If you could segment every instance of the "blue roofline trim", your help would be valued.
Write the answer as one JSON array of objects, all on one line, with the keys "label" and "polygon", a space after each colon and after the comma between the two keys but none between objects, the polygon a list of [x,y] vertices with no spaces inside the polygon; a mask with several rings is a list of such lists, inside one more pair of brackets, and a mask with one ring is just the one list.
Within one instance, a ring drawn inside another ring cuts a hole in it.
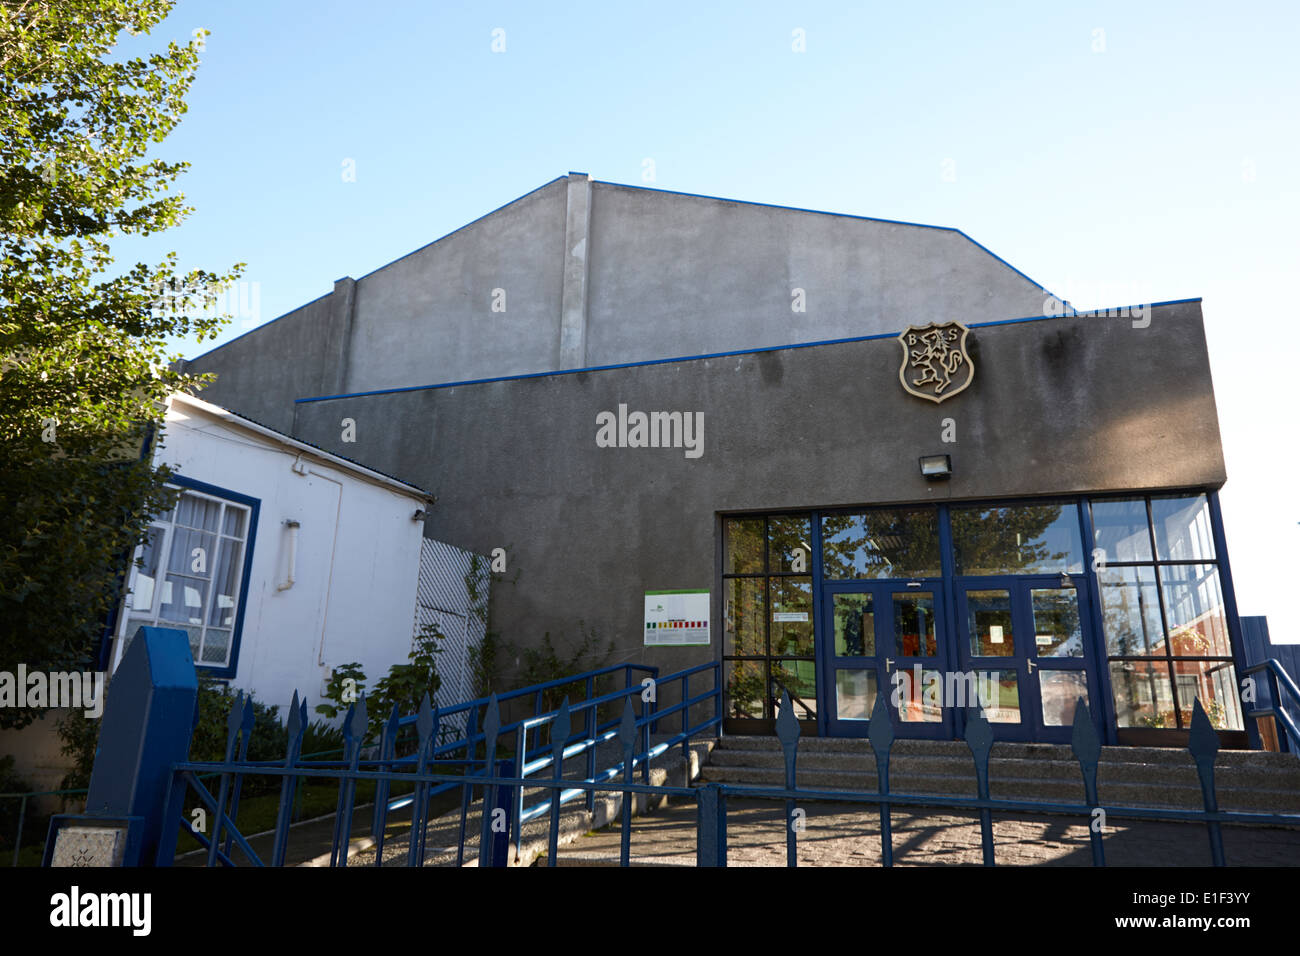
[{"label": "blue roofline trim", "polygon": [[1053,295],[1047,288],[968,235],[960,229],[955,227],[889,219],[775,204],[641,186],[593,180],[593,184],[697,198],[789,211],[795,211],[872,222],[953,232],[975,245],[984,252],[1041,290]]},{"label": "blue roofline trim", "polygon": [[[641,361],[468,380],[300,398],[295,399],[295,404],[447,388],[549,377],[728,357],[777,351],[895,338],[900,332],[890,332],[868,335],[703,354],[646,360]],[[1058,315],[1040,315],[970,324],[969,328],[982,328],[1063,318],[1087,318],[1132,308],[1139,305],[1144,307],[1167,306],[1200,302],[1201,296],[1167,301],[1076,311],[1071,310]]]}]

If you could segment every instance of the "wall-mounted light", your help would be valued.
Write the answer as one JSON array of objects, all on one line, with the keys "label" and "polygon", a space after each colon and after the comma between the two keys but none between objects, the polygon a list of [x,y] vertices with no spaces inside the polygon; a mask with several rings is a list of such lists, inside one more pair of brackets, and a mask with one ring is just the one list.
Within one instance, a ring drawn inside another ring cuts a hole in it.
[{"label": "wall-mounted light", "polygon": [[951,478],[952,474],[951,457],[946,454],[937,455],[921,456],[919,460],[921,474],[928,480],[945,480]]}]

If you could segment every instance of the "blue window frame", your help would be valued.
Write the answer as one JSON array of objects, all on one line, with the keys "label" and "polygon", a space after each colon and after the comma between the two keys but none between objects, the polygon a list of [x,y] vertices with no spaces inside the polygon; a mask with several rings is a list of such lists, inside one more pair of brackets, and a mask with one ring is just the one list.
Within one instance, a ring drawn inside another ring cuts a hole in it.
[{"label": "blue window frame", "polygon": [[115,658],[118,662],[137,629],[143,625],[174,627],[187,631],[196,667],[217,678],[234,678],[237,669],[261,499],[175,474],[169,483],[181,490],[176,507],[154,519],[146,541],[138,548],[131,570],[130,589],[119,617],[121,622]]},{"label": "blue window frame", "polygon": [[[923,667],[990,669],[1004,646],[970,649],[968,590],[1005,590],[1007,623],[1027,643],[1004,669],[1021,668],[1020,721],[994,729],[1008,739],[1066,740],[1075,696],[1086,698],[1105,741],[1113,743],[1134,725],[1184,730],[1193,698],[1200,697],[1220,731],[1240,732],[1241,719],[1234,678],[1241,640],[1216,493],[1201,489],[1157,493],[907,504],[722,516],[719,579],[728,721],[739,732],[757,732],[773,718],[780,691],[790,685],[787,658],[808,656],[805,641],[793,653],[774,636],[792,617],[779,597],[793,584],[807,582],[814,635],[816,688],[800,680],[795,714],[829,735],[862,735],[866,730],[862,704],[887,687],[899,660]],[[894,586],[935,590],[939,645],[912,662],[902,647],[845,661],[833,648],[832,603],[862,604],[874,590],[871,628],[887,630]],[[913,721],[905,736],[961,735],[964,715],[957,711],[939,721]],[[810,562],[792,562],[800,547],[811,549]],[[1139,725],[1133,714],[1157,717]],[[841,682],[849,703],[837,701]],[[1148,703],[1143,688],[1155,688]]]}]

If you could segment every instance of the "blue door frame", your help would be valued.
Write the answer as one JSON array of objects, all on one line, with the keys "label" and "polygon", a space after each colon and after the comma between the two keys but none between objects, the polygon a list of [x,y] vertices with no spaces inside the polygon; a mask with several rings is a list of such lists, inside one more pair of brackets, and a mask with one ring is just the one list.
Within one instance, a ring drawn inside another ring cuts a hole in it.
[{"label": "blue door frame", "polygon": [[[952,739],[954,727],[951,709],[927,707],[924,692],[926,674],[949,671],[950,655],[945,637],[948,627],[947,602],[942,578],[825,582],[822,589],[821,619],[824,623],[817,644],[820,707],[819,718],[829,736],[866,737],[875,698],[866,699],[851,715],[841,716],[838,679],[842,673],[851,684],[857,674],[866,682],[874,681],[875,694],[888,694],[890,716],[898,736],[911,738]],[[837,606],[845,625],[837,629]],[[846,653],[839,653],[839,642],[844,642]],[[904,636],[907,624],[916,626]]]}]

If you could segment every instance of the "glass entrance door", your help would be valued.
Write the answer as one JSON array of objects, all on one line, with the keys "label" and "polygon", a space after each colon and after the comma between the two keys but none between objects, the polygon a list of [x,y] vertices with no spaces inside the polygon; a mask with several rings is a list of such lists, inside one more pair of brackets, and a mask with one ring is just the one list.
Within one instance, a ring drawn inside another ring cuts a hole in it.
[{"label": "glass entrance door", "polygon": [[[957,578],[957,643],[962,685],[973,691],[993,727],[995,739],[1066,743],[1070,738],[1077,699],[1096,701],[1095,676],[1086,665],[1087,604],[1082,591],[1086,582],[1080,574]],[[1095,706],[1090,704],[1095,722],[1100,719]]]},{"label": "glass entrance door", "polygon": [[951,738],[953,718],[935,687],[941,684],[945,669],[942,579],[918,579],[826,584],[823,596],[823,638],[819,643],[821,668],[828,732],[834,736],[865,736],[878,694],[886,694],[891,718],[898,736],[914,738]]}]

